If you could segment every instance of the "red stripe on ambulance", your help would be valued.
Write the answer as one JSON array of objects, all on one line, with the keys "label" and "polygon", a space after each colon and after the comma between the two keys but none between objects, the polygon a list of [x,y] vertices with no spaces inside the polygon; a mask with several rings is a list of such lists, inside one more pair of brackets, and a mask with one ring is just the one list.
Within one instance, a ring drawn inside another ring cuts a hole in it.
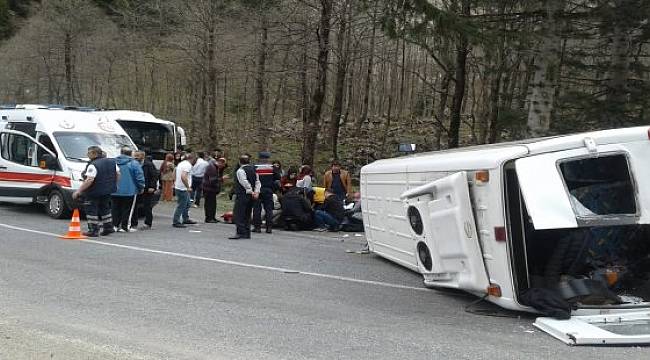
[{"label": "red stripe on ambulance", "polygon": [[24,182],[41,183],[45,184],[54,183],[63,187],[71,187],[71,182],[70,178],[62,176],[45,174],[26,173],[10,172],[0,172],[0,181],[9,181]]}]

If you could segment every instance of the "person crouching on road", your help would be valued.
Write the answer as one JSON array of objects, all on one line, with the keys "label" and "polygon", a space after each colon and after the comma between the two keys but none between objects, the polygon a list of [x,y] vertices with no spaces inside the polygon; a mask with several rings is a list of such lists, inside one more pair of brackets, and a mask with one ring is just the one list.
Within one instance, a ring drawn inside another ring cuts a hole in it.
[{"label": "person crouching on road", "polygon": [[112,212],[113,224],[117,231],[121,231],[125,232],[132,231],[136,231],[136,229],[131,229],[131,219],[134,213],[137,195],[143,192],[145,185],[145,179],[141,164],[131,157],[132,151],[130,147],[126,146],[121,148],[121,154],[115,159],[120,170],[121,175],[117,185],[117,189],[112,195]]},{"label": "person crouching on road", "polygon": [[282,198],[282,216],[284,225],[286,230],[294,231],[301,230],[309,230],[313,229],[313,211],[310,202],[304,193],[304,189],[293,187],[291,187]]},{"label": "person crouching on road", "polygon": [[[117,188],[117,183],[120,177],[120,171],[115,160],[104,157],[102,149],[97,146],[92,146],[88,148],[87,155],[90,160],[83,173],[83,182],[78,190],[73,193],[73,199],[77,200],[82,195],[85,199],[85,211],[88,224],[88,231],[83,233],[86,237],[96,237],[99,235],[105,236],[114,232],[110,203],[111,199],[111,193],[115,192]],[[103,228],[100,234],[100,223]]]},{"label": "person crouching on road", "polygon": [[259,163],[255,166],[255,170],[261,185],[259,198],[254,205],[253,214],[253,232],[260,233],[262,222],[261,212],[263,206],[265,213],[265,223],[266,233],[272,233],[273,215],[274,204],[273,197],[274,192],[279,189],[281,174],[273,166],[269,161],[271,155],[268,151],[263,151],[258,154],[259,159]]},{"label": "person crouching on road", "polygon": [[250,156],[246,155],[241,155],[239,159],[240,166],[236,173],[236,177],[234,180],[234,192],[236,197],[234,207],[234,221],[236,225],[236,235],[228,238],[231,239],[250,239],[250,222],[252,209],[256,200],[258,199],[261,186],[260,181],[254,166],[250,164]]},{"label": "person crouching on road", "polygon": [[191,172],[192,168],[196,162],[196,156],[192,153],[185,154],[185,159],[178,164],[176,168],[176,177],[174,186],[177,199],[177,205],[173,217],[173,227],[182,228],[189,224],[196,224],[196,222],[190,219],[189,214],[190,202],[190,198],[192,191],[192,181]]},{"label": "person crouching on road", "polygon": [[138,228],[138,217],[137,208],[131,219],[131,229],[148,230],[152,228],[153,215],[152,211],[155,192],[158,187],[158,180],[159,176],[156,168],[151,159],[147,157],[144,151],[137,151],[133,153],[134,159],[141,164],[144,176],[145,184],[144,190],[141,194],[137,196],[137,204],[140,204],[145,218],[145,223],[142,227]]},{"label": "person crouching on road", "polygon": [[228,175],[224,176],[224,171],[227,166],[225,158],[219,158],[209,164],[205,172],[202,185],[203,189],[205,218],[205,223],[217,223],[220,221],[216,219],[217,196],[222,188],[224,177],[227,178]]},{"label": "person crouching on road", "polygon": [[317,226],[316,231],[339,231],[341,227],[341,223],[345,217],[343,203],[338,198],[332,189],[326,189],[325,194],[325,200],[321,210],[316,210],[314,216],[315,222]]}]

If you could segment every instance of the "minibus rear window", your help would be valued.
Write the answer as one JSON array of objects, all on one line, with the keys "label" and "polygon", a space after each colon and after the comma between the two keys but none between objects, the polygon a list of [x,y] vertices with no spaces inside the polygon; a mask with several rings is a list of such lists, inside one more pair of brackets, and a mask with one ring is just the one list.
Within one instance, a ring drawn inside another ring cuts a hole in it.
[{"label": "minibus rear window", "polygon": [[593,217],[605,215],[626,214],[636,214],[637,210],[634,187],[626,156],[622,154],[609,155],[564,161],[560,163],[559,167],[570,195],[570,199],[577,217]]}]

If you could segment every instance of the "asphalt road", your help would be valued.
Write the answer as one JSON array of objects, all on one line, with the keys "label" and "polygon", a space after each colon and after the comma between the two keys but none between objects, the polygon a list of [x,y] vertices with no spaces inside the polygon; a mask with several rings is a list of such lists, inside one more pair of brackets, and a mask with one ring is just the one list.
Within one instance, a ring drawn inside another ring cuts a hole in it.
[{"label": "asphalt road", "polygon": [[372,255],[350,254],[345,250],[361,248],[364,238],[341,234],[291,233],[277,231],[272,235],[254,234],[251,240],[227,241],[235,228],[225,224],[201,224],[185,229],[172,229],[168,204],[158,206],[153,230],[126,234],[116,234],[93,241],[66,241],[55,236],[67,232],[68,221],[51,220],[35,207],[0,204],[0,359],[534,359],[650,359],[650,347],[569,347],[532,327],[534,318],[525,314],[497,312],[497,316],[483,316],[467,312],[465,308],[477,298],[459,292],[442,292],[424,289],[419,275]]}]

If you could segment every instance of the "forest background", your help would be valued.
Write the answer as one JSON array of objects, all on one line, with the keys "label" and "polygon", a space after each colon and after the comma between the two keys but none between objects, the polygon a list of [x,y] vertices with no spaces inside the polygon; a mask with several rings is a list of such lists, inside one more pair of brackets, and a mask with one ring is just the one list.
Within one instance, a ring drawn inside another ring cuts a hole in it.
[{"label": "forest background", "polygon": [[647,111],[649,79],[650,0],[159,0],[0,0],[0,104],[40,103],[147,111],[185,126],[192,149],[224,148],[231,159],[241,152],[270,151],[287,165],[312,164],[322,170],[330,159],[337,158],[355,174],[367,162],[396,155],[399,142],[416,143],[419,151],[514,140],[530,137],[650,123]]}]

